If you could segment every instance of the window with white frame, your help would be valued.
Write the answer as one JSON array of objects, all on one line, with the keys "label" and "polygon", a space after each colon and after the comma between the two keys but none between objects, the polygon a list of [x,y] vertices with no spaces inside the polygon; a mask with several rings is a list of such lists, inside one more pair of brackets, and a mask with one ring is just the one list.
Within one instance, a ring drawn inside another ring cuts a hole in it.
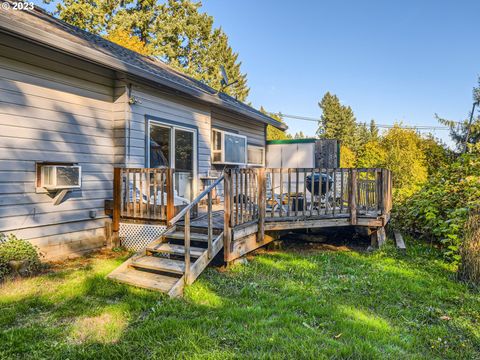
[{"label": "window with white frame", "polygon": [[212,163],[222,164],[243,165],[247,163],[247,140],[246,136],[236,134],[216,129],[212,129]]},{"label": "window with white frame", "polygon": [[264,164],[265,154],[265,150],[263,147],[251,145],[248,145],[248,151],[247,149],[248,155],[248,165],[259,166],[263,166]]}]

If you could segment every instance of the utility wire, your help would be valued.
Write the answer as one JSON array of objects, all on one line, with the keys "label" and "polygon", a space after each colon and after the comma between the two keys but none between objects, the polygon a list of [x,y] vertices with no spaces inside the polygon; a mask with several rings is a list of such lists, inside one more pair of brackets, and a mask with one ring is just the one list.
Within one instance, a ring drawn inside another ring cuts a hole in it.
[{"label": "utility wire", "polygon": [[[416,125],[409,125],[405,126],[399,126],[404,129],[425,130],[450,130],[450,127],[440,126],[436,126]],[[285,114],[280,112],[278,113],[271,113],[269,114],[279,116],[285,118],[297,119],[300,120],[314,122],[319,122],[321,118],[317,118],[297,115]],[[396,125],[384,124],[375,124],[379,128],[385,128],[387,129],[392,128]]]}]

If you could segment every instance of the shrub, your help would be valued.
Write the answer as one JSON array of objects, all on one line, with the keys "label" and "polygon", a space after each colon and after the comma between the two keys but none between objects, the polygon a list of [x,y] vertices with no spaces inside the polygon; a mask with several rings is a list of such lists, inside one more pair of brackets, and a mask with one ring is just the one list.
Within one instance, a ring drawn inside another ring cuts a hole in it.
[{"label": "shrub", "polygon": [[460,248],[461,261],[458,273],[460,279],[471,282],[480,286],[480,211],[478,210],[471,213],[468,219],[465,230],[465,238]]},{"label": "shrub", "polygon": [[427,240],[436,241],[443,245],[445,256],[454,261],[460,260],[459,247],[464,238],[464,228],[470,209],[476,208],[480,201],[480,152],[476,151],[462,156],[444,167],[440,168],[437,173],[433,174],[419,191],[399,205],[393,209],[393,225],[408,233]]},{"label": "shrub", "polygon": [[12,272],[10,264],[11,261],[19,261],[24,262],[20,272],[21,275],[29,275],[38,272],[41,266],[39,254],[36,247],[24,240],[18,239],[15,235],[11,234],[10,235],[0,234],[0,279]]}]

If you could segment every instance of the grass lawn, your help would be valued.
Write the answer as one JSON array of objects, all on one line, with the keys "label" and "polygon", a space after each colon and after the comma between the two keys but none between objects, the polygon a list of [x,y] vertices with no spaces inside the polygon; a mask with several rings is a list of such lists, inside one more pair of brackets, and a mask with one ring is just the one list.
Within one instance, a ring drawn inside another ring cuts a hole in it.
[{"label": "grass lawn", "polygon": [[0,359],[21,358],[75,359],[210,358],[216,359],[235,358],[389,358],[393,359],[430,358],[480,359],[480,293],[454,280],[452,268],[443,262],[436,251],[424,245],[410,243],[407,256],[400,255],[392,247],[372,253],[316,250],[293,248],[256,255],[245,265],[237,265],[224,272],[211,267],[186,292],[184,299],[170,299],[160,294],[114,283],[105,279],[105,275],[121,263],[127,255],[102,253],[86,259],[72,260],[48,274],[33,278],[7,282],[0,286]]}]

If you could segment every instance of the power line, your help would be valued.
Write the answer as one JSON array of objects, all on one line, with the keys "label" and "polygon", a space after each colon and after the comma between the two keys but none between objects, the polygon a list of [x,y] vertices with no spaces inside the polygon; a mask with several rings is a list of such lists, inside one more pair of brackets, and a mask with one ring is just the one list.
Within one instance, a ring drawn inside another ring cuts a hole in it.
[{"label": "power line", "polygon": [[[450,130],[450,127],[440,126],[436,126],[416,125],[409,125],[405,126],[399,126],[404,129],[423,130]],[[319,122],[321,118],[317,118],[297,115],[286,114],[280,112],[276,113],[271,113],[269,114],[279,116],[285,118],[297,119],[300,120],[314,122]],[[377,128],[382,128],[389,129],[394,127],[396,125],[384,124],[376,124]]]}]

